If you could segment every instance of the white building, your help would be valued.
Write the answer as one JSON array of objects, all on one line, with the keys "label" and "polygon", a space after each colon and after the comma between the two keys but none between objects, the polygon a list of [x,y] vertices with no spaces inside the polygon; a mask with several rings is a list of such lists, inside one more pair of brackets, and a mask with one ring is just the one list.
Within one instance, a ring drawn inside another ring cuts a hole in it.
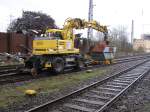
[{"label": "white building", "polygon": [[134,39],[133,44],[133,49],[138,50],[141,46],[143,48],[145,52],[150,52],[150,34],[143,34],[141,39]]}]

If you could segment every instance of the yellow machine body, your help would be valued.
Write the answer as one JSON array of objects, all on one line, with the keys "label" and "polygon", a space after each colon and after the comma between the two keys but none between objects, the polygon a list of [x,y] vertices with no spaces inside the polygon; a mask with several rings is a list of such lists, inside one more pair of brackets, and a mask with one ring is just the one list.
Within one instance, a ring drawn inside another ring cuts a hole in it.
[{"label": "yellow machine body", "polygon": [[50,54],[57,54],[72,53],[79,53],[79,49],[74,48],[74,43],[70,40],[33,40],[33,54],[35,55]]}]

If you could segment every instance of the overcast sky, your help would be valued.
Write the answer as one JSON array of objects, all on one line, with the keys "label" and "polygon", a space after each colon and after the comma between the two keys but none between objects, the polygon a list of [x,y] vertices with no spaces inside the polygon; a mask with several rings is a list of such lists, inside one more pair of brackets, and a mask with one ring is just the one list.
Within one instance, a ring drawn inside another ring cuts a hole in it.
[{"label": "overcast sky", "polygon": [[[55,19],[57,25],[61,27],[63,24],[66,18],[71,17],[76,17],[80,18],[85,19],[87,20],[88,16],[88,12],[89,0],[0,0],[0,32],[2,32],[6,31],[8,25],[12,20],[17,18],[21,16],[22,12],[22,10],[36,11],[40,11],[49,15],[53,18]],[[128,32],[130,33],[131,29],[131,23],[132,19],[134,20],[135,24],[135,32],[134,38],[139,38],[141,33],[150,33],[150,15],[149,13],[150,9],[149,4],[149,0],[93,0],[94,4],[93,15],[94,20],[96,20],[100,22],[100,23],[104,25],[108,25],[112,27],[114,27],[118,25],[123,25],[128,28]]]}]

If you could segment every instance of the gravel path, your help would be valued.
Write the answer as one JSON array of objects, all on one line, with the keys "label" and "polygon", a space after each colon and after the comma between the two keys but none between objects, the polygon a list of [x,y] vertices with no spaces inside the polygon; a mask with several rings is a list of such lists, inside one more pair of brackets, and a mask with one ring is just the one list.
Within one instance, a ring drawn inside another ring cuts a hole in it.
[{"label": "gravel path", "polygon": [[[39,105],[51,100],[53,100],[62,96],[64,96],[64,95],[74,91],[88,85],[100,80],[101,80],[106,77],[112,75],[118,71],[119,70],[126,69],[124,68],[132,66],[140,62],[142,61],[141,60],[134,62],[130,62],[119,64],[118,64],[111,66],[107,67],[107,72],[105,74],[98,77],[93,78],[80,83],[76,85],[71,85],[60,91],[53,93],[42,93],[33,98],[29,98],[27,97],[24,101],[15,103],[12,105],[8,105],[10,106],[6,109],[0,109],[0,112],[23,112],[23,110],[26,110],[31,108],[32,107],[36,107],[34,106]],[[9,86],[15,87],[15,85],[11,85]],[[118,112],[122,112],[123,111],[119,111]],[[104,69],[102,68],[101,68],[99,69]],[[76,75],[74,74],[73,74],[71,75]],[[113,112],[117,112],[117,111],[115,111]]]}]

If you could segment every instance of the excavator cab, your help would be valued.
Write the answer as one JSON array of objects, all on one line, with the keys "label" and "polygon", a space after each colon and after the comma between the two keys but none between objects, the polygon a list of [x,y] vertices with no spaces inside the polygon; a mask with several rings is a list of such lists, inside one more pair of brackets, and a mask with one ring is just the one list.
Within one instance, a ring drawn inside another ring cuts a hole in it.
[{"label": "excavator cab", "polygon": [[45,34],[48,39],[53,40],[62,40],[63,39],[62,36],[61,32],[48,32]]},{"label": "excavator cab", "polygon": [[48,40],[58,40],[56,39],[60,40],[64,40],[63,39],[62,37],[63,37],[61,32],[59,31],[57,31],[53,30],[55,31],[51,30],[51,32],[47,32],[43,34],[39,35],[41,36],[37,36],[36,35],[35,40],[39,38],[44,39],[44,38]]}]

